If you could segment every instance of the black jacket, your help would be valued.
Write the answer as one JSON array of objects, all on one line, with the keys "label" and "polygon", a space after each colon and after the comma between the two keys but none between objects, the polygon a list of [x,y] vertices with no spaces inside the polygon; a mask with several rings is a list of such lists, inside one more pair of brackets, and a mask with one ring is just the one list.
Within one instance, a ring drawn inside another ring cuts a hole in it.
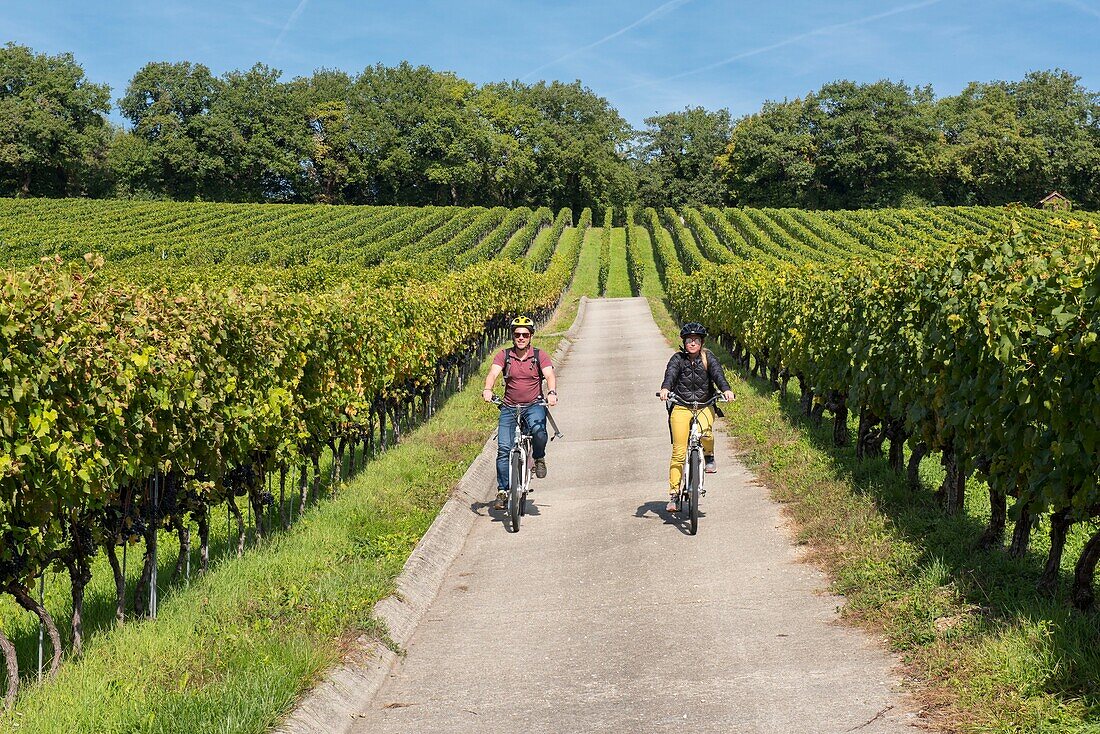
[{"label": "black jacket", "polygon": [[713,385],[717,385],[720,391],[724,392],[730,389],[719,361],[711,351],[704,348],[707,355],[707,367],[704,369],[702,356],[691,358],[686,351],[682,350],[674,354],[667,363],[662,389],[669,389],[683,400],[690,402],[702,402],[713,396]]}]

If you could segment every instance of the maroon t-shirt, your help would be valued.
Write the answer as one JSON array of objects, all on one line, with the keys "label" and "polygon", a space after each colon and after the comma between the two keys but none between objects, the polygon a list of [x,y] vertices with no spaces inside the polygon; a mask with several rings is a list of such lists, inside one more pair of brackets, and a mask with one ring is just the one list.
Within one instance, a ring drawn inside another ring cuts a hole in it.
[{"label": "maroon t-shirt", "polygon": [[501,350],[494,358],[493,364],[504,369],[506,361],[506,352],[512,352],[512,357],[508,364],[505,380],[505,389],[504,398],[505,402],[514,405],[523,405],[532,403],[540,397],[541,393],[542,370],[552,365],[550,357],[544,350],[539,350],[539,364],[535,365],[534,348],[528,350],[528,355],[522,359],[518,358],[514,349]]}]

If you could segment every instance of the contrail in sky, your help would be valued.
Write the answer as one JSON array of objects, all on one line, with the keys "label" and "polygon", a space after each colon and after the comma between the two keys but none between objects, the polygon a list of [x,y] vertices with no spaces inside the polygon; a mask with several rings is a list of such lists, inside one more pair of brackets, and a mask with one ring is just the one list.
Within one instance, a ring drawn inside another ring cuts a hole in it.
[{"label": "contrail in sky", "polygon": [[278,48],[285,36],[295,23],[310,1],[311,0],[300,0],[297,6],[291,14],[272,46],[268,55],[271,56]]},{"label": "contrail in sky", "polygon": [[861,18],[825,26],[787,38],[772,44],[739,53],[719,61],[663,78],[647,80],[615,91],[620,92],[675,80],[721,67],[742,59],[758,55],[793,44],[814,36],[824,35],[834,31],[871,22],[888,17],[916,10],[943,2],[943,0],[922,0],[924,1],[909,4]]},{"label": "contrail in sky", "polygon": [[569,52],[522,75],[521,80],[531,76],[542,70],[555,65],[562,61],[599,46],[630,31],[635,28],[658,17],[666,14],[691,1],[692,0],[669,0],[637,20],[622,28],[590,44]]}]

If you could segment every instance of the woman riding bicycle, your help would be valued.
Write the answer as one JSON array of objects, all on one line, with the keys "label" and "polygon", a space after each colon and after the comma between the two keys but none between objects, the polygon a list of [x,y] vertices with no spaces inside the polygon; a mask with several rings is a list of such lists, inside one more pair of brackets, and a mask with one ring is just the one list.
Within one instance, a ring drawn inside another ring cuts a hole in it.
[{"label": "woman riding bicycle", "polygon": [[[503,374],[505,387],[504,401],[508,406],[524,405],[523,420],[532,434],[532,451],[535,467],[535,476],[540,479],[545,478],[547,472],[545,454],[548,437],[546,429],[546,408],[536,403],[542,396],[542,379],[546,380],[546,403],[552,407],[557,403],[556,380],[550,356],[531,345],[535,322],[527,316],[518,316],[511,321],[513,348],[501,351],[495,357],[484,384],[483,397],[487,402],[493,399],[492,389],[498,377]],[[509,454],[517,427],[515,411],[501,410],[498,426],[497,479],[498,493],[494,509],[503,509],[507,498],[509,467]]]},{"label": "woman riding bicycle", "polygon": [[[659,398],[667,403],[670,390],[683,402],[704,402],[713,397],[716,384],[726,401],[735,399],[719,361],[703,344],[708,330],[699,322],[688,322],[681,330],[682,348],[671,357],[667,364]],[[673,446],[669,469],[669,487],[670,501],[665,509],[669,512],[676,512],[684,462],[686,457],[692,413],[688,408],[677,405],[671,407],[669,415],[670,432]],[[712,429],[716,416],[714,407],[708,407],[699,414],[706,473],[714,473],[717,469],[714,457],[714,441]]]}]

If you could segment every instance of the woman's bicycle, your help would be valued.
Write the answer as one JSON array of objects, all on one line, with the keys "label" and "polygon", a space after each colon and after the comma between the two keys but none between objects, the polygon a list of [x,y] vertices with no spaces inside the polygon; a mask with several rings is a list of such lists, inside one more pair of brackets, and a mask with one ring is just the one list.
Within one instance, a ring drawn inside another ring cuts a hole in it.
[{"label": "woman's bicycle", "polygon": [[[679,494],[677,496],[677,512],[685,514],[688,520],[689,534],[696,535],[698,527],[700,497],[706,494],[703,486],[705,459],[701,441],[703,433],[698,417],[703,411],[715,405],[721,397],[720,393],[715,395],[707,401],[699,402],[684,401],[670,391],[667,398],[672,404],[681,406],[689,410],[692,415],[690,427],[687,452],[683,469]],[[660,398],[660,391],[655,394]]]},{"label": "woman's bicycle", "polygon": [[[506,515],[512,531],[518,533],[520,526],[520,517],[526,513],[527,495],[530,490],[530,481],[534,463],[532,451],[532,436],[529,432],[524,417],[524,409],[535,405],[548,406],[547,402],[541,398],[533,403],[522,405],[508,405],[500,398],[494,395],[492,401],[501,410],[509,409],[516,411],[516,429],[514,433],[513,444],[509,454],[509,488],[506,506]],[[546,417],[555,430],[552,439],[562,437],[548,411]]]}]

